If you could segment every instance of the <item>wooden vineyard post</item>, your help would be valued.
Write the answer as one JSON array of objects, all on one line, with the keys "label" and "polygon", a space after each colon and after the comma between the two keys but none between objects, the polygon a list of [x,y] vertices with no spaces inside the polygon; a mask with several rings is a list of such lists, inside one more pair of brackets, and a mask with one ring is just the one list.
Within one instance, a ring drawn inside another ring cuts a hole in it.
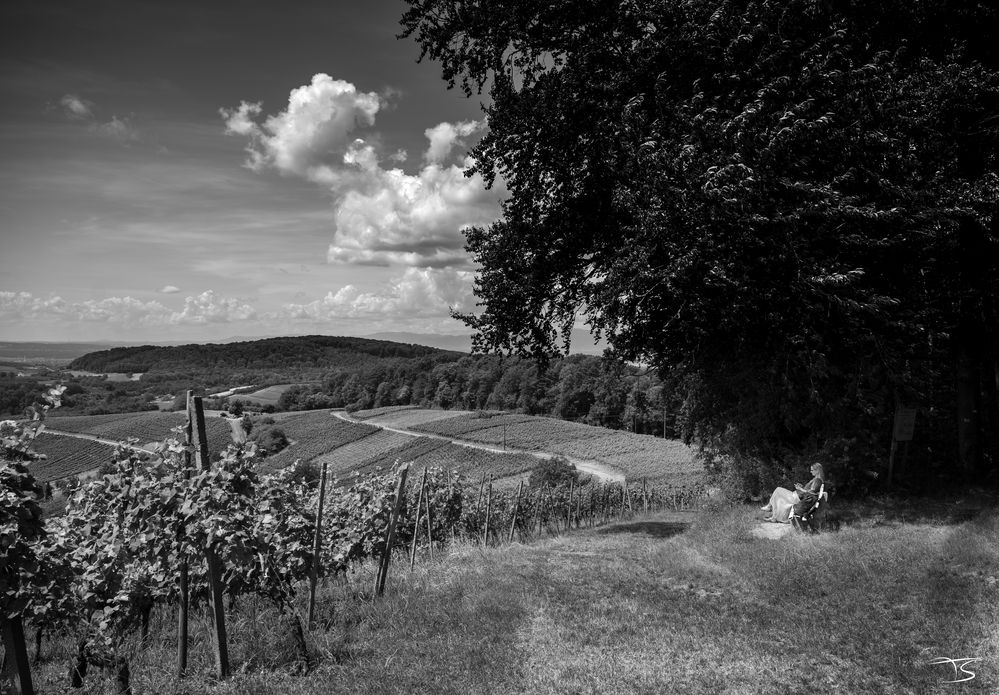
[{"label": "wooden vineyard post", "polygon": [[412,571],[415,566],[416,551],[419,532],[419,526],[421,519],[422,507],[424,492],[426,486],[427,468],[425,467],[423,471],[416,508],[416,516],[414,522],[414,528],[410,554],[410,570]]},{"label": "wooden vineyard post", "polygon": [[[221,564],[214,550],[210,547],[206,547],[205,552],[208,571],[210,604],[215,630],[215,645],[217,675],[219,679],[226,679],[229,675],[229,661],[225,619]],[[204,415],[202,397],[193,397],[194,427],[197,445],[196,452],[198,456],[201,469],[206,471],[211,469]]]},{"label": "wooden vineyard post", "polygon": [[[188,656],[189,604],[189,570],[187,554],[183,551],[179,574],[179,588],[177,638],[178,642],[177,661],[177,676],[182,679],[186,673]],[[184,476],[185,480],[190,477],[192,453],[191,452],[193,423],[191,412],[193,391],[187,390],[187,420],[185,425]],[[182,526],[177,529],[180,536],[177,541],[182,542],[184,530]]]},{"label": "wooden vineyard post", "polygon": [[319,495],[313,546],[313,559],[310,577],[310,584],[308,618],[308,626],[310,630],[313,628],[315,611],[315,597],[320,565],[320,559],[322,536],[322,526],[326,487],[328,462],[324,460],[322,465],[320,483]]},{"label": "wooden vineyard post", "polygon": [[[452,471],[448,467],[447,471],[448,489],[448,501],[449,509],[452,502],[454,493],[453,488]],[[456,531],[455,527],[456,525],[452,519],[450,526],[451,543],[453,547],[455,541]]]},{"label": "wooden vineyard post", "polygon": [[535,510],[535,519],[537,526],[537,530],[538,538],[540,539],[542,535],[542,516],[544,492],[544,485],[538,491],[538,498]]},{"label": "wooden vineyard post", "polygon": [[581,491],[577,490],[576,499],[576,505],[575,516],[576,528],[578,529],[582,527],[581,512],[581,501],[582,495]]},{"label": "wooden vineyard post", "polygon": [[11,618],[6,616],[1,617],[3,643],[5,650],[6,674],[12,685],[12,689],[5,692],[16,693],[20,695],[33,695],[34,693],[29,661],[21,616]]},{"label": "wooden vineyard post", "polygon": [[491,500],[492,476],[490,473],[489,478],[486,502],[486,512],[483,536],[482,542],[484,547],[488,545],[488,539],[491,510]]},{"label": "wooden vineyard post", "polygon": [[549,512],[548,516],[554,525],[554,535],[557,536],[559,532],[559,516],[556,509],[555,492],[555,488],[553,485],[549,492],[548,499],[548,508]]},{"label": "wooden vineyard post", "polygon": [[521,480],[519,484],[514,506],[513,509],[509,534],[508,542],[512,543],[516,526],[517,518],[519,507],[520,499],[523,487],[523,480]]},{"label": "wooden vineyard post", "polygon": [[429,489],[424,496],[424,504],[429,552],[430,560],[433,561],[434,557],[434,540],[432,526],[432,518]]},{"label": "wooden vineyard post", "polygon": [[567,530],[571,530],[572,526],[572,513],[573,503],[574,481],[573,479],[570,479],[569,493],[567,511]]},{"label": "wooden vineyard post", "polygon": [[642,493],[644,512],[647,515],[649,511],[649,502],[647,492],[646,480],[643,476],[642,483]]},{"label": "wooden vineyard post", "polygon": [[383,594],[389,568],[391,552],[395,529],[405,489],[405,483],[409,468],[409,464],[405,464],[400,470],[393,506],[386,532],[384,549],[376,578],[374,593],[376,597]]}]

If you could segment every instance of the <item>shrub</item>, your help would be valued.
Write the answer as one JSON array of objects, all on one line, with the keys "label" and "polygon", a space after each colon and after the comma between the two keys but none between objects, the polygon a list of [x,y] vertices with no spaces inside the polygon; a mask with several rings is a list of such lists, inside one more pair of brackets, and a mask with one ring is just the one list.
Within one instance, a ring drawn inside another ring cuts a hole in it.
[{"label": "shrub", "polygon": [[531,473],[529,479],[529,485],[533,487],[548,486],[552,487],[567,485],[571,482],[578,484],[579,472],[565,457],[555,456],[540,463]]},{"label": "shrub", "polygon": [[283,430],[277,427],[268,427],[257,431],[257,433],[253,438],[260,452],[265,455],[272,455],[279,452],[288,446],[289,441]]}]

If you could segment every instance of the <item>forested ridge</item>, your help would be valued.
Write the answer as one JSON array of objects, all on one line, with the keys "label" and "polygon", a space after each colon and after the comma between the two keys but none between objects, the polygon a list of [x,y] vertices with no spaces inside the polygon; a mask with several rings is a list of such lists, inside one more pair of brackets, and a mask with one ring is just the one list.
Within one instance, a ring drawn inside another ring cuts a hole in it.
[{"label": "forested ridge", "polygon": [[369,358],[398,358],[411,359],[450,354],[454,360],[460,355],[423,346],[360,338],[323,336],[283,337],[234,343],[200,345],[119,347],[87,354],[74,360],[68,369],[98,372],[115,372],[134,373],[226,369],[250,369],[271,370],[277,368],[302,369],[327,367],[331,364],[349,365],[362,363]]}]

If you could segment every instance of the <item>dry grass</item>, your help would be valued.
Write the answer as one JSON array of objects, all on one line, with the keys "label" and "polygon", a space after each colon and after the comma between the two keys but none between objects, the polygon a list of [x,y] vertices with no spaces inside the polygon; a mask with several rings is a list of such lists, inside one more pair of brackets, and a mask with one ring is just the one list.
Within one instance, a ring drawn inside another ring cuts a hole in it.
[{"label": "dry grass", "polygon": [[[991,693],[999,689],[999,515],[986,514],[956,524],[924,519],[886,523],[847,523],[840,532],[762,540],[749,535],[759,513],[751,507],[653,516],[524,545],[485,549],[463,544],[431,563],[423,557],[412,574],[402,562],[394,565],[387,593],[381,600],[370,600],[370,567],[322,590],[319,627],[309,638],[317,664],[309,676],[295,676],[274,610],[247,600],[232,614],[235,675],[228,683],[212,683],[205,622],[191,630],[202,641],[192,649],[192,674],[181,689],[170,675],[173,653],[171,615],[162,614],[153,643],[132,664],[137,693],[220,693],[244,695],[279,693],[712,693]],[[961,685],[939,685],[954,672],[925,662],[937,656],[982,658],[970,667],[977,679]],[[64,660],[43,667],[43,692],[62,691]]]}]

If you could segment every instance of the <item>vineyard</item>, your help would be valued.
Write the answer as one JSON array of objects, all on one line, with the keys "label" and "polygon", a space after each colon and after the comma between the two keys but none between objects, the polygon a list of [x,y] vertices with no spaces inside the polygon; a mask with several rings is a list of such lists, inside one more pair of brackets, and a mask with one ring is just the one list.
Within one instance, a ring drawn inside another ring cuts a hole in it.
[{"label": "vineyard", "polygon": [[236,400],[261,406],[265,406],[269,405],[276,406],[282,394],[293,386],[293,384],[281,384],[269,386],[249,393],[242,393],[236,394],[233,400]]},{"label": "vineyard", "polygon": [[326,463],[332,475],[337,476],[342,476],[352,472],[363,462],[382,456],[386,452],[405,446],[414,438],[408,435],[379,429],[371,435],[334,450],[330,451],[314,460],[316,464]]},{"label": "vineyard", "polygon": [[[72,685],[81,685],[89,664],[114,670],[121,692],[128,692],[130,639],[145,638],[154,606],[178,611],[184,626],[178,653],[178,673],[187,673],[187,610],[198,605],[208,606],[214,621],[217,677],[227,678],[229,671],[224,607],[242,596],[256,596],[269,602],[298,623],[298,632],[311,627],[294,614],[295,601],[307,593],[314,598],[317,580],[339,576],[371,560],[379,565],[375,594],[383,591],[393,548],[415,562],[420,546],[430,553],[455,540],[495,545],[515,539],[525,541],[667,505],[689,505],[697,490],[646,485],[602,486],[591,484],[498,490],[491,477],[476,481],[440,466],[425,466],[407,479],[409,463],[343,481],[323,474],[326,485],[308,483],[293,464],[272,475],[261,475],[252,448],[229,447],[219,462],[210,463],[199,398],[196,402],[192,444],[167,439],[152,458],[140,460],[133,452],[120,448],[113,472],[79,487],[70,497],[64,515],[43,521],[34,500],[39,491],[25,464],[9,459],[0,466],[0,476],[7,492],[5,529],[18,543],[8,547],[3,579],[8,589],[2,598],[4,614],[38,631],[75,634],[80,645],[76,666],[70,671]],[[339,448],[355,447],[355,461],[368,468],[388,461],[384,452],[363,458],[361,445],[380,437],[399,436],[407,441],[380,451],[425,462],[462,454],[441,440],[377,431]],[[5,459],[31,453],[5,434]],[[13,431],[25,442],[31,438],[29,428]],[[332,423],[347,433],[347,423]]]},{"label": "vineyard", "polygon": [[472,411],[422,409],[412,406],[393,406],[351,413],[351,417],[361,421],[376,420],[378,425],[407,429],[426,423],[470,414]]},{"label": "vineyard", "polygon": [[33,447],[36,452],[45,456],[45,459],[30,462],[29,469],[34,478],[40,482],[53,481],[94,470],[114,460],[115,447],[110,445],[95,441],[43,433],[33,439]]},{"label": "vineyard", "polygon": [[[328,465],[331,475],[342,476],[355,472],[369,473],[379,468],[388,469],[397,461],[411,461],[415,471],[428,466],[436,466],[476,478],[491,474],[496,480],[528,472],[537,466],[539,459],[531,454],[494,452],[458,445],[441,439],[396,433],[365,422],[355,423],[332,416],[324,410],[298,415],[287,415],[280,420],[280,426],[294,444],[263,462],[262,471],[275,471],[299,460]],[[380,425],[392,426],[384,421],[388,418],[402,427],[410,422],[426,421],[441,412],[394,407],[370,411],[368,417],[377,417]],[[403,416],[409,413],[417,416],[408,421]]]},{"label": "vineyard", "polygon": [[310,461],[337,449],[380,432],[379,428],[367,424],[353,423],[331,416],[327,409],[299,414],[291,414],[281,419],[279,426],[292,443],[285,449],[270,457],[266,463],[266,469],[273,471],[291,464],[296,460]]},{"label": "vineyard", "polygon": [[[166,412],[152,411],[148,412],[104,415],[53,417],[48,422],[49,429],[90,435],[109,440],[118,441],[137,440],[141,444],[161,441],[173,435],[172,431],[186,423],[186,414],[179,412]],[[232,431],[227,421],[216,418],[212,418],[206,421],[210,452],[221,453],[232,441]]]},{"label": "vineyard", "polygon": [[573,458],[597,461],[623,472],[629,480],[667,478],[674,484],[693,484],[701,477],[701,469],[691,448],[681,442],[541,417],[490,412],[463,412],[408,409],[383,413],[372,411],[355,413],[371,424],[401,426],[398,421],[408,418],[410,428],[419,432],[495,446],[531,451],[545,451]]}]

